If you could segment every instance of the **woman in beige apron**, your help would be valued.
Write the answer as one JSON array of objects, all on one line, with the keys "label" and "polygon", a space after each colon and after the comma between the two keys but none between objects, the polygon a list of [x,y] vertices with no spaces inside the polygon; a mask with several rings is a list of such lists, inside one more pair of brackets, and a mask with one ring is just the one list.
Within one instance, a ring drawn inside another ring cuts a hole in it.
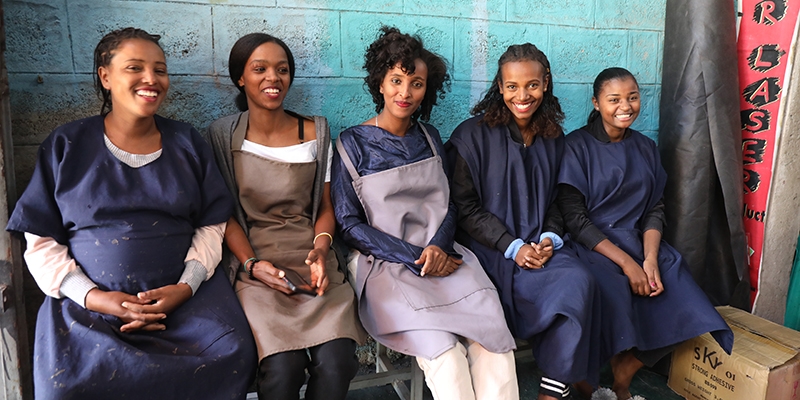
[{"label": "woman in beige apron", "polygon": [[418,40],[395,29],[383,27],[381,36],[369,48],[366,56],[367,84],[381,112],[378,116],[345,131],[339,137],[333,166],[332,189],[337,219],[346,242],[356,250],[351,255],[361,319],[370,335],[389,348],[415,356],[426,377],[426,381],[435,399],[517,399],[518,393],[513,355],[514,341],[507,327],[497,292],[473,254],[453,241],[455,229],[455,209],[450,202],[448,180],[443,168],[441,139],[434,127],[416,122],[417,116],[427,120],[447,77],[445,64],[440,57],[424,49]]},{"label": "woman in beige apron", "polygon": [[358,366],[355,354],[356,341],[363,342],[364,334],[356,317],[354,292],[345,281],[334,252],[329,251],[335,224],[327,174],[330,163],[330,140],[327,122],[322,116],[311,119],[284,110],[282,103],[294,76],[294,59],[284,42],[269,35],[254,33],[242,37],[231,50],[229,66],[231,78],[241,92],[236,103],[244,112],[217,120],[209,127],[209,137],[227,183],[238,203],[236,214],[228,223],[225,239],[229,251],[223,261],[234,274],[236,291],[254,335],[260,360],[257,375],[259,399],[298,399],[300,389],[310,373],[305,399],[344,399]]}]

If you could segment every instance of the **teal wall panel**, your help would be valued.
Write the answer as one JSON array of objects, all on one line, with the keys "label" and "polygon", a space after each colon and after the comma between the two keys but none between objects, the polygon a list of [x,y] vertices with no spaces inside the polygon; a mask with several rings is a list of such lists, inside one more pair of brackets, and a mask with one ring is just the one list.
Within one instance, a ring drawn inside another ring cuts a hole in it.
[{"label": "teal wall panel", "polygon": [[386,24],[420,36],[428,48],[442,55],[448,62],[452,78],[451,91],[432,112],[432,121],[446,138],[487,90],[497,67],[497,59],[510,44],[532,42],[547,54],[552,64],[555,90],[566,113],[565,131],[582,126],[591,107],[591,84],[598,71],[610,66],[623,66],[634,72],[642,85],[643,109],[634,127],[657,139],[665,6],[667,0],[476,0],[456,2],[441,0],[49,0],[3,0],[7,39],[6,57],[11,89],[12,126],[19,183],[27,182],[36,146],[57,125],[99,112],[99,104],[92,86],[92,50],[101,36],[112,29],[133,25],[161,35],[173,84],[161,114],[189,122],[202,130],[213,120],[236,111],[232,101],[237,93],[227,74],[229,49],[241,35],[259,30],[283,38],[294,52],[297,62],[296,81],[287,98],[287,107],[302,113],[324,115],[329,119],[333,135],[374,115],[374,106],[363,85],[363,59],[366,46],[376,38],[380,26]]}]

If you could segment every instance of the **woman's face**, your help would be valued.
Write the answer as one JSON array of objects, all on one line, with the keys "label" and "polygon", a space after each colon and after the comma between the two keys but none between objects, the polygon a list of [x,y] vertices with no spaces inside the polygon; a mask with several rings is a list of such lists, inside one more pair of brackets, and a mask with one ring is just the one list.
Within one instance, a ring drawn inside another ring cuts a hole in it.
[{"label": "woman's face", "polygon": [[629,77],[621,79],[612,79],[606,82],[603,85],[597,97],[592,98],[594,108],[600,112],[603,124],[607,133],[612,139],[617,138],[622,138],[626,128],[629,128],[638,116],[640,109],[640,97],[639,88],[634,79]]},{"label": "woman's face", "polygon": [[415,72],[410,75],[403,71],[399,63],[388,70],[380,86],[380,91],[383,95],[385,103],[384,108],[384,113],[388,113],[398,119],[406,119],[411,117],[417,110],[420,106],[424,98],[426,91],[426,84],[428,72],[426,64],[420,59],[415,59]]},{"label": "woman's face", "polygon": [[548,82],[548,77],[542,64],[537,61],[526,60],[507,62],[501,66],[501,76],[502,82],[497,83],[506,105],[511,112],[517,125],[522,128],[528,125],[533,115],[542,103]]},{"label": "woman's face", "polygon": [[169,80],[164,53],[158,45],[150,41],[142,39],[129,39],[121,42],[115,50],[108,66],[102,66],[97,69],[103,87],[111,92],[112,113],[119,115],[123,113],[141,118],[153,116],[165,98],[169,87]]},{"label": "woman's face", "polygon": [[244,88],[250,110],[258,108],[269,110],[275,110],[282,109],[282,104],[290,85],[290,68],[287,55],[281,46],[273,42],[268,42],[262,44],[255,49],[247,60],[242,76],[238,82]]}]

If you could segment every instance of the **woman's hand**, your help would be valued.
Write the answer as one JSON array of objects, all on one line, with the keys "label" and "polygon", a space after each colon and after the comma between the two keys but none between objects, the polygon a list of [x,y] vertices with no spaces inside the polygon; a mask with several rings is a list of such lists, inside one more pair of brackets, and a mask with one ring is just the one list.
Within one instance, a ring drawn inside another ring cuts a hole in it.
[{"label": "woman's hand", "polygon": [[167,317],[165,313],[158,313],[140,312],[129,309],[133,305],[146,305],[147,301],[142,300],[135,296],[123,292],[115,291],[103,291],[95,287],[87,293],[85,300],[86,309],[100,313],[114,316],[126,323],[120,327],[120,332],[133,332],[139,330],[150,331],[163,330],[167,328],[160,321]]},{"label": "woman's hand", "polygon": [[[515,258],[517,265],[525,269],[539,269],[543,267],[545,263],[549,258],[549,255],[546,260],[540,253],[542,251],[540,245],[537,244],[538,250],[533,247],[533,245],[525,243],[519,250]],[[552,247],[551,249],[550,255],[552,255]]]},{"label": "woman's hand", "polygon": [[293,293],[286,283],[283,279],[285,273],[281,270],[275,268],[273,264],[267,261],[261,260],[252,264],[250,267],[252,271],[252,276],[256,279],[262,282],[268,286],[285,294],[290,295]]},{"label": "woman's hand", "polygon": [[660,277],[660,273],[658,265],[657,259],[651,258],[645,258],[643,265],[643,270],[647,277],[648,283],[651,290],[650,297],[654,297],[660,294],[664,291],[664,287]]},{"label": "woman's hand", "polygon": [[308,256],[304,263],[310,267],[311,275],[311,286],[316,288],[317,295],[322,296],[329,284],[329,280],[326,271],[326,267],[327,251],[322,249],[315,248],[309,252]]},{"label": "woman's hand", "polygon": [[546,264],[553,255],[554,251],[554,245],[551,238],[547,237],[543,240],[537,244],[532,243],[532,246],[540,258],[542,267]]},{"label": "woman's hand", "polygon": [[648,280],[648,277],[642,268],[631,258],[629,263],[622,266],[623,273],[627,276],[633,293],[642,296],[650,296],[651,290]]},{"label": "woman's hand", "polygon": [[168,315],[193,296],[192,289],[187,283],[178,283],[138,293],[137,296],[142,303],[133,303],[125,302],[122,305],[132,311],[141,313],[156,314],[163,314]]},{"label": "woman's hand", "polygon": [[420,276],[430,275],[440,277],[447,276],[456,270],[462,262],[462,260],[451,257],[436,245],[429,245],[423,249],[422,253],[419,258],[415,262],[416,265],[423,265]]}]

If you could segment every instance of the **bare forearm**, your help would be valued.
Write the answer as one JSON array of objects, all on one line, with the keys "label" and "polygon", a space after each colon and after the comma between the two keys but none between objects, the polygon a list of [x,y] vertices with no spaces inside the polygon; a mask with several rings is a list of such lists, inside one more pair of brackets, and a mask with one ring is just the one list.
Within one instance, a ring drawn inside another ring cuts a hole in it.
[{"label": "bare forearm", "polygon": [[662,236],[661,232],[655,229],[649,229],[644,232],[643,237],[643,245],[644,255],[645,259],[654,258],[652,259],[657,259],[661,240]]},{"label": "bare forearm", "polygon": [[242,228],[238,223],[235,218],[231,217],[226,226],[224,239],[227,246],[240,262],[244,263],[248,258],[255,257],[255,253],[251,246],[249,241]]},{"label": "bare forearm", "polygon": [[629,268],[639,267],[633,258],[624,251],[607,239],[604,239],[592,249],[608,258],[623,269],[623,271]]}]

